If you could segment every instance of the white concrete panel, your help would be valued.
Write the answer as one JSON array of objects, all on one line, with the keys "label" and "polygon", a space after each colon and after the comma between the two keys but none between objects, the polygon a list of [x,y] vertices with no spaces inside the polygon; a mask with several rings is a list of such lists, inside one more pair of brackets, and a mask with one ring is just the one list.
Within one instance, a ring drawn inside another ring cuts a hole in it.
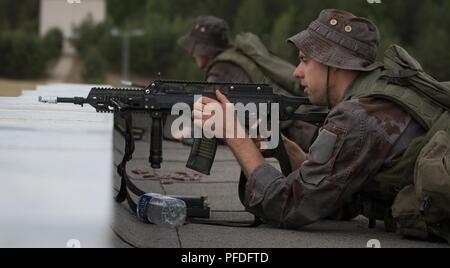
[{"label": "white concrete panel", "polygon": [[0,179],[2,183],[0,190],[0,247],[65,247],[68,242],[72,244],[80,242],[82,247],[109,247],[111,240],[111,232],[110,228],[111,218],[113,162],[113,114],[95,113],[91,107],[82,108],[74,105],[59,105],[41,104],[37,102],[37,95],[62,92],[61,88],[70,89],[67,93],[86,96],[91,86],[75,85],[48,85],[37,87],[36,96],[12,98],[0,98]]}]

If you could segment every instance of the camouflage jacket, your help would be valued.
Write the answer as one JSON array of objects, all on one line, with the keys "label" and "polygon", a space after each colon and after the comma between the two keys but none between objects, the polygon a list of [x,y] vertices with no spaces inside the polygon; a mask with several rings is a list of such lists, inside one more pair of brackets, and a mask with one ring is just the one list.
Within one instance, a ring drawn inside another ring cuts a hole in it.
[{"label": "camouflage jacket", "polygon": [[244,203],[248,211],[254,214],[269,224],[279,227],[290,228],[297,228],[331,216],[340,210],[345,208],[351,204],[354,198],[366,183],[378,172],[383,169],[391,166],[393,161],[399,158],[413,139],[424,134],[425,130],[401,108],[392,102],[383,99],[361,98],[342,102],[331,110],[324,125],[319,131],[319,135],[311,147],[307,159],[300,168],[286,177],[270,164],[263,164],[256,169],[248,180],[246,187],[246,197]]}]

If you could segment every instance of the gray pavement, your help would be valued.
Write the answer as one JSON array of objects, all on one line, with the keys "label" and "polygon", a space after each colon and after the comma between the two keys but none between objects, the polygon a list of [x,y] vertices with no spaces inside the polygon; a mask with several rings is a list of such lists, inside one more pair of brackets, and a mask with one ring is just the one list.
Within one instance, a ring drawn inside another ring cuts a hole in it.
[{"label": "gray pavement", "polygon": [[[379,222],[375,229],[369,229],[367,220],[363,217],[347,222],[323,221],[298,230],[282,230],[265,225],[255,228],[237,228],[192,224],[188,224],[177,229],[168,229],[139,222],[131,212],[126,204],[115,204],[114,213],[113,229],[119,239],[113,245],[117,247],[195,248],[304,248],[308,247],[319,248],[365,248],[369,240],[376,239],[380,241],[381,247],[396,248],[421,248],[448,247],[448,244],[424,242],[406,239],[397,234],[389,234],[384,231],[383,223]],[[135,157],[129,164],[128,171],[134,182],[146,191],[172,195],[192,195],[207,196],[212,211],[210,218],[224,220],[252,220],[253,216],[245,211],[238,198],[238,177],[240,170],[231,153],[226,146],[220,146],[211,176],[203,176],[198,180],[193,181],[165,180],[147,180],[132,172],[137,171],[153,173],[147,162],[149,147],[148,136],[146,140],[137,142]],[[190,148],[184,145],[174,142],[164,141],[164,162],[161,169],[156,173],[165,177],[178,171],[192,173],[183,166],[188,157]],[[119,163],[122,155],[119,150],[123,145],[122,138],[115,132],[115,164]],[[119,178],[115,176],[115,186],[118,190]]]}]

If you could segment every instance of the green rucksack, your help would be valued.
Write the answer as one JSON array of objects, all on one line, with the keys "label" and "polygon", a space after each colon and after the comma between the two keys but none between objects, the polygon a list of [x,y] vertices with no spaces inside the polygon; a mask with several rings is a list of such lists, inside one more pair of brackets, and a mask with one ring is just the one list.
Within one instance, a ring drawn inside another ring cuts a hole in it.
[{"label": "green rucksack", "polygon": [[208,71],[215,64],[219,62],[230,62],[241,67],[252,80],[255,83],[264,83],[271,84],[277,92],[287,95],[304,95],[297,80],[293,76],[295,66],[280,58],[271,53],[264,45],[257,35],[250,33],[241,33],[236,36],[233,47],[218,55],[209,66]]},{"label": "green rucksack", "polygon": [[450,139],[447,131],[438,131],[422,150],[416,162],[415,171],[414,183],[405,187],[397,196],[392,207],[392,216],[397,219],[402,235],[424,239],[428,239],[430,235],[442,238],[450,242]]},{"label": "green rucksack", "polygon": [[439,82],[425,72],[420,64],[404,49],[399,46],[393,45],[385,53],[385,67],[387,70],[387,75],[392,78],[397,79],[402,83],[402,81],[406,81],[406,86],[410,86],[415,90],[423,94],[431,99],[445,109],[450,109],[450,95],[449,82]]},{"label": "green rucksack", "polygon": [[358,88],[352,97],[376,97],[388,99],[396,103],[408,112],[428,133],[413,140],[401,158],[391,168],[381,171],[365,186],[360,196],[363,212],[370,220],[384,220],[387,229],[391,231],[398,229],[403,235],[421,238],[438,237],[445,239],[450,243],[450,173],[448,161],[450,161],[450,90],[447,83],[440,83],[424,72],[420,64],[405,50],[399,46],[393,45],[385,53],[385,63],[384,70],[378,70],[369,75]]}]

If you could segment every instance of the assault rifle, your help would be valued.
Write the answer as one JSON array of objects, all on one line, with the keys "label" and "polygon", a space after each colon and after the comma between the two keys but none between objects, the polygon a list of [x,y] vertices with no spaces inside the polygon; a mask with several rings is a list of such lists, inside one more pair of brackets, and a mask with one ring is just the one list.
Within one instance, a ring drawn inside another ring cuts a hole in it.
[{"label": "assault rifle", "polygon": [[[270,114],[272,104],[279,104],[279,121],[300,120],[315,124],[322,124],[327,115],[323,113],[305,113],[297,114],[296,112],[300,106],[311,104],[308,98],[302,97],[286,96],[274,93],[273,88],[266,84],[227,83],[214,83],[193,81],[155,80],[147,86],[138,86],[123,88],[105,88],[93,87],[86,98],[82,97],[67,98],[63,97],[39,97],[39,101],[45,103],[69,103],[79,105],[89,105],[95,108],[97,112],[114,113],[125,121],[125,135],[126,145],[124,158],[117,171],[122,178],[122,186],[116,200],[122,202],[127,198],[132,203],[127,193],[127,187],[134,193],[139,195],[144,193],[131,183],[126,173],[126,164],[132,157],[134,150],[134,141],[132,133],[132,112],[143,112],[148,114],[151,121],[151,141],[149,159],[152,168],[159,169],[163,160],[162,144],[163,140],[163,119],[171,114],[172,108],[176,103],[186,103],[192,110],[194,103],[194,96],[199,95],[216,99],[215,89],[219,89],[228,98],[231,103],[241,103],[245,105],[252,103],[258,105],[263,103],[268,105],[268,110]],[[194,141],[186,166],[201,173],[209,175],[217,150],[217,140],[202,138]],[[280,162],[283,173],[290,173],[291,169],[282,141],[276,151],[280,153],[277,158]],[[241,174],[241,185],[244,178]]]}]

